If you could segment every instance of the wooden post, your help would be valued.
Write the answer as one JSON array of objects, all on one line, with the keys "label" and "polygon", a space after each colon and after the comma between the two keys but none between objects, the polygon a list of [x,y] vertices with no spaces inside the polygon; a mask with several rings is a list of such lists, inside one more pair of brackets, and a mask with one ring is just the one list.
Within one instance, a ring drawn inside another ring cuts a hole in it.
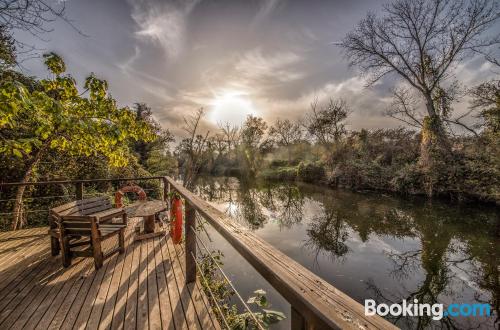
[{"label": "wooden post", "polygon": [[83,182],[77,182],[76,184],[75,182],[76,198],[78,200],[82,200],[83,198]]},{"label": "wooden post", "polygon": [[165,176],[161,179],[162,180],[163,186],[163,201],[168,202],[168,190],[167,192],[168,186],[168,182]]},{"label": "wooden post", "polygon": [[195,261],[196,253],[196,235],[193,229],[196,229],[196,211],[194,207],[189,203],[191,202],[186,201],[185,206],[185,246],[186,268],[186,283],[190,283],[196,281],[196,265]]},{"label": "wooden post", "polygon": [[306,322],[304,318],[300,313],[300,312],[296,310],[292,305],[291,308],[291,329],[294,330],[305,330],[306,328]]}]

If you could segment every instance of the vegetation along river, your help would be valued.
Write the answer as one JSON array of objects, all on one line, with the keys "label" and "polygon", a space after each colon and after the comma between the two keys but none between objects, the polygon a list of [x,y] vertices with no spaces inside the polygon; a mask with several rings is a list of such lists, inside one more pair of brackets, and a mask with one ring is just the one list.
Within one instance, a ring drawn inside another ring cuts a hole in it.
[{"label": "vegetation along river", "polygon": [[[417,198],[407,199],[375,193],[358,193],[299,183],[244,182],[234,177],[206,177],[199,180],[196,192],[272,245],[362,304],[365,299],[374,299],[380,302],[398,302],[417,299],[426,303],[442,303],[446,306],[452,303],[488,303],[493,307],[494,315],[490,317],[446,318],[436,322],[429,317],[389,319],[403,329],[466,328],[497,328],[500,294],[500,224],[497,208],[492,207],[451,204]],[[289,307],[286,301],[235,251],[212,229],[208,231],[213,242],[209,245],[223,251],[224,268],[244,298],[251,296],[253,291],[261,288],[267,291],[273,309],[282,311],[289,316]],[[289,317],[275,328],[289,328]]]}]

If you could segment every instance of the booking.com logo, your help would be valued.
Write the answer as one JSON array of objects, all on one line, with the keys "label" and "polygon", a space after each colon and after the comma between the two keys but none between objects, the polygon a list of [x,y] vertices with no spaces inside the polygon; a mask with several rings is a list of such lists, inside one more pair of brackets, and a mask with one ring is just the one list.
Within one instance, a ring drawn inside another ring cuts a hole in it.
[{"label": "booking.com logo", "polygon": [[488,304],[451,304],[445,309],[443,304],[433,304],[419,303],[417,299],[413,300],[413,303],[404,300],[399,304],[377,304],[375,300],[367,299],[364,305],[365,311],[365,315],[372,316],[376,314],[380,316],[384,316],[388,315],[395,316],[431,316],[433,320],[440,320],[444,317],[453,317],[486,316],[490,316],[491,310],[491,306]]}]

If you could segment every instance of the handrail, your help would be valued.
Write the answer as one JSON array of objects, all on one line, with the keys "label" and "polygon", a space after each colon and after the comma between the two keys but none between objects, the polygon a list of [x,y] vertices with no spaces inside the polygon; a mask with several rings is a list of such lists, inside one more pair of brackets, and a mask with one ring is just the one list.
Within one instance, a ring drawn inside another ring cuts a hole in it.
[{"label": "handrail", "polygon": [[[394,325],[379,316],[365,316],[363,306],[263,240],[249,230],[238,224],[229,217],[169,177],[164,177],[164,182],[169,191],[173,190],[186,200],[186,264],[194,263],[194,254],[190,256],[191,250],[196,250],[195,239],[189,229],[195,222],[196,211],[201,215],[292,305],[292,329],[398,329]],[[186,278],[194,278],[194,274],[186,274]],[[188,267],[192,271],[196,272],[196,267]]]},{"label": "handrail", "polygon": [[163,176],[153,176],[149,177],[145,177],[123,178],[117,178],[95,179],[91,179],[69,180],[60,180],[48,181],[26,182],[8,182],[4,183],[0,182],[0,187],[7,186],[25,186],[36,185],[59,184],[73,184],[84,183],[105,182],[128,181],[144,180],[159,179],[163,179]]}]

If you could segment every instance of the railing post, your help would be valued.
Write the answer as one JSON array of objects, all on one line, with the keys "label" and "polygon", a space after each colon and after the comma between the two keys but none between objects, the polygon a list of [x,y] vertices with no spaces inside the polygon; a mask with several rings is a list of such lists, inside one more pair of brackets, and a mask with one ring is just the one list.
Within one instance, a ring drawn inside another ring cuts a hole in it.
[{"label": "railing post", "polygon": [[78,200],[82,200],[83,198],[83,182],[77,182],[75,183],[76,199]]},{"label": "railing post", "polygon": [[307,328],[306,325],[306,321],[299,311],[297,311],[292,305],[291,308],[291,330],[304,330]]},{"label": "railing post", "polygon": [[166,177],[164,177],[162,178],[163,184],[163,198],[165,202],[166,202],[170,210],[170,201],[169,197],[170,189],[170,185]]},{"label": "railing post", "polygon": [[190,283],[196,281],[196,263],[195,259],[196,255],[196,235],[195,231],[196,227],[196,211],[194,207],[186,200],[185,209],[185,244],[186,272],[185,276],[186,278],[186,283]]}]

